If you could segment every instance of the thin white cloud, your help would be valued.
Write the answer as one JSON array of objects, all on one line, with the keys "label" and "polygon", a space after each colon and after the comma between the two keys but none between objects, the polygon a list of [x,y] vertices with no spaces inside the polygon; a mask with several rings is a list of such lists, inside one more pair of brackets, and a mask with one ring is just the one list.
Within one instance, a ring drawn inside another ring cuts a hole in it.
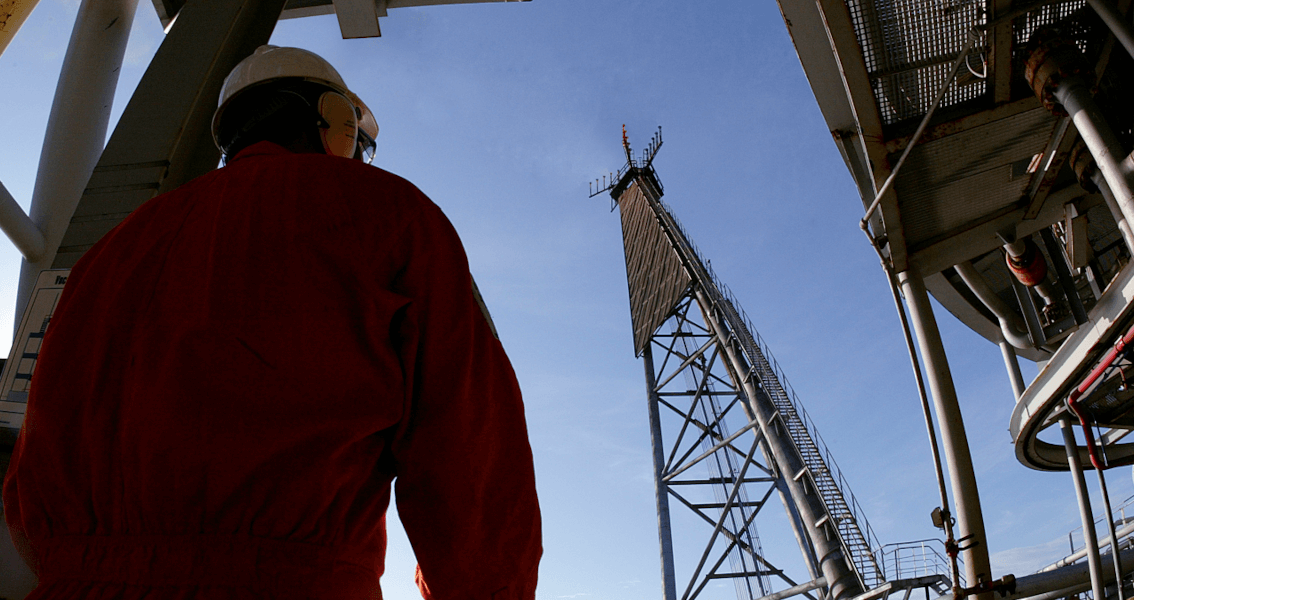
[{"label": "thin white cloud", "polygon": [[1048,542],[1033,546],[1016,548],[993,553],[990,560],[996,575],[1011,573],[1018,577],[1035,573],[1041,568],[1070,554],[1070,548],[1067,536],[1062,536]]}]

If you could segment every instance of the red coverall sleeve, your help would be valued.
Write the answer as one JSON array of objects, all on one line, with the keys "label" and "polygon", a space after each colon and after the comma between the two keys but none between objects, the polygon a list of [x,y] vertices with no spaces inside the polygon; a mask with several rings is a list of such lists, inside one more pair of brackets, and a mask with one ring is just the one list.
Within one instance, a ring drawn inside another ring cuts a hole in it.
[{"label": "red coverall sleeve", "polygon": [[395,489],[397,508],[420,566],[415,578],[424,597],[430,600],[533,600],[541,551],[541,529],[532,458],[520,391],[511,365],[475,295],[466,259],[457,235],[438,208],[427,201],[426,219],[413,219],[406,238],[408,263],[396,280],[396,291],[412,300],[394,327],[405,370],[407,405],[405,418],[391,445],[397,463]]}]

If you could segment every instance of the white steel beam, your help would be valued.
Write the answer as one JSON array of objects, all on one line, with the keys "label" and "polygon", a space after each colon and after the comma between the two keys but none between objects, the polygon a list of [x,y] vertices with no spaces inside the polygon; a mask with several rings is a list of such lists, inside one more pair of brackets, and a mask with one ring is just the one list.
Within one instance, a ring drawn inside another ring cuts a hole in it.
[{"label": "white steel beam", "polygon": [[38,261],[45,249],[45,236],[0,181],[0,230],[4,231],[19,250],[27,261]]},{"label": "white steel beam", "polygon": [[669,496],[664,476],[665,464],[661,424],[658,404],[660,401],[655,384],[655,373],[650,344],[645,347],[643,356],[648,394],[650,432],[653,452],[654,488],[657,513],[663,594],[663,600],[677,600],[675,579],[674,548],[669,510]]},{"label": "white steel beam", "polygon": [[31,219],[43,234],[44,248],[35,261],[30,256],[22,265],[15,313],[21,316],[38,272],[50,268],[57,248],[103,149],[111,110],[123,58],[138,0],[84,0],[80,7],[72,32],[57,85],[39,161],[31,206]]},{"label": "white steel beam", "polygon": [[[898,280],[909,309],[913,330],[923,361],[945,452],[946,471],[950,479],[963,555],[967,571],[967,586],[973,586],[991,581],[991,567],[980,499],[970,450],[954,384],[936,320],[921,275],[908,271],[898,273]],[[977,600],[991,600],[992,593],[974,595]]]},{"label": "white steel beam", "polygon": [[381,37],[378,19],[378,10],[375,0],[334,0],[334,7],[343,39]]},{"label": "white steel beam", "polygon": [[68,268],[124,218],[153,196],[172,190],[218,166],[220,154],[211,138],[210,125],[224,77],[236,64],[269,39],[285,0],[191,0],[158,50],[123,111],[87,182],[83,181],[79,200],[60,237],[47,236],[47,260],[54,268]]}]

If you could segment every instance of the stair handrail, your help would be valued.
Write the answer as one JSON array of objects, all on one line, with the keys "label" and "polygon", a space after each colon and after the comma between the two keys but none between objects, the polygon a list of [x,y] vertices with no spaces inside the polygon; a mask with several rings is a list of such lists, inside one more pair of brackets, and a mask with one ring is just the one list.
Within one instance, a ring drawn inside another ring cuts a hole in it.
[{"label": "stair handrail", "polygon": [[[705,270],[713,289],[705,290],[711,295],[725,302],[716,302],[723,308],[730,308],[734,314],[728,320],[741,327],[739,334],[750,338],[751,346],[760,356],[752,367],[760,371],[768,371],[768,375],[790,405],[790,414],[783,414],[790,421],[795,419],[810,437],[811,445],[825,467],[826,473],[814,474],[814,491],[827,508],[832,506],[824,496],[823,483],[831,484],[846,506],[845,511],[853,520],[845,525],[859,531],[863,548],[847,540],[841,529],[843,522],[840,515],[832,514],[833,530],[846,548],[846,556],[865,584],[872,589],[887,579],[876,553],[881,545],[867,518],[845,478],[844,473],[831,453],[800,399],[790,385],[785,374],[734,294],[716,275],[710,264],[697,249],[697,245],[667,203],[658,201],[683,237],[683,241]],[[858,564],[860,559],[868,560],[869,565]],[[856,557],[856,551],[862,552],[862,556]],[[826,482],[820,475],[827,475]]]}]

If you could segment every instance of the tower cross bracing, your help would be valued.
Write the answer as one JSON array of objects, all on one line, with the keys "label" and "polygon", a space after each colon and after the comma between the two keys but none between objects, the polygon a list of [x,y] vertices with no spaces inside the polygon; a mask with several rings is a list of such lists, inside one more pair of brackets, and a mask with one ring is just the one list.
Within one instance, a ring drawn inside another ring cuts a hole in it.
[{"label": "tower cross bracing", "polygon": [[[661,138],[657,136],[640,161],[627,154],[627,165],[594,194],[608,189],[621,214],[635,351],[645,362],[665,600],[697,600],[716,582],[733,580],[740,600],[771,600],[788,597],[853,598],[887,584],[880,546],[827,449],[778,366],[730,292],[717,279],[669,209],[661,202],[662,188],[651,164]],[[770,523],[768,503],[776,491],[792,529],[789,537],[801,553],[809,578],[798,582],[797,570],[784,569],[762,548],[756,522]]]}]

